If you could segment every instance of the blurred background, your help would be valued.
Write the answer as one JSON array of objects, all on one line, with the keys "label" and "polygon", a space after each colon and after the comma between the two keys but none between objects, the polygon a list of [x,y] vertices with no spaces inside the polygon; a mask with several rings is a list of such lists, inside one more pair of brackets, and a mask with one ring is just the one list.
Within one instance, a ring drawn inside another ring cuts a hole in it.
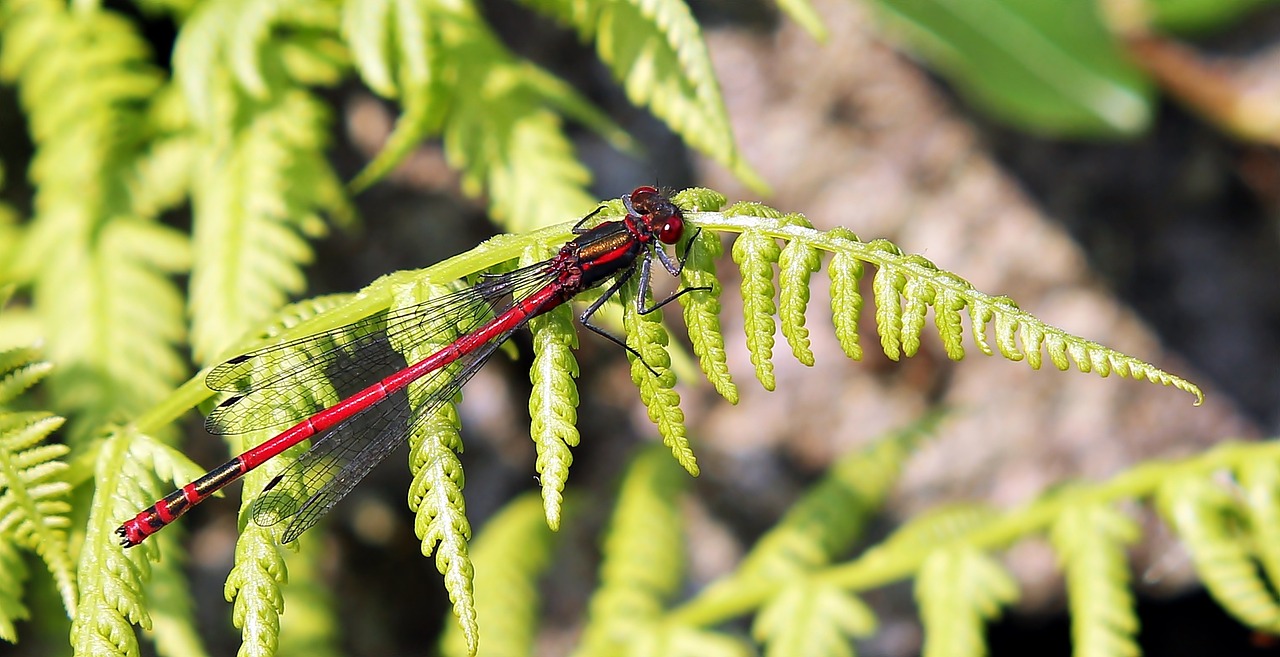
[{"label": "blurred background", "polygon": [[[1103,2],[1087,21],[1087,4],[1008,0],[956,2],[813,0],[824,41],[764,0],[689,0],[703,29],[742,156],[772,189],[765,197],[688,147],[658,120],[630,103],[589,43],[521,4],[489,0],[484,14],[509,48],[567,80],[627,130],[645,150],[640,158],[621,153],[584,126],[568,128],[599,198],[614,198],[641,184],[697,185],[806,216],[819,230],[846,225],[864,239],[886,238],[1057,326],[1148,361],[1202,385],[1209,401],[1197,409],[1182,392],[1132,381],[1045,370],[975,354],[953,364],[928,328],[920,356],[894,364],[880,353],[870,310],[863,312],[864,361],[847,361],[834,340],[821,281],[807,315],[818,363],[809,369],[777,350],[778,391],[766,393],[752,378],[734,293],[723,296],[730,365],[743,398],[728,406],[703,382],[692,379],[680,389],[702,471],[687,508],[692,588],[730,571],[745,549],[839,456],[941,404],[954,410],[914,458],[867,543],[882,537],[904,518],[944,503],[977,499],[1010,508],[1066,480],[1102,480],[1144,459],[1191,455],[1225,439],[1272,436],[1280,417],[1280,77],[1280,7],[1268,2]],[[450,606],[432,561],[421,556],[403,500],[409,476],[395,455],[332,512],[321,578],[332,583],[344,623],[337,631],[350,655],[430,655]],[[468,249],[494,232],[483,201],[466,197],[438,142],[427,142],[382,182],[354,198],[362,223],[319,241],[305,296],[355,290],[386,272],[424,266]],[[528,336],[520,335],[520,361],[495,360],[468,385],[462,408],[469,517],[476,528],[515,494],[536,488],[528,423]],[[1144,648],[1148,655],[1270,654],[1274,643],[1235,622],[1197,587],[1182,550],[1151,518],[1134,553]],[[607,498],[636,446],[656,439],[617,347],[586,335],[580,342],[581,436],[569,482],[578,499]],[[1062,585],[1048,544],[1028,540],[1003,555],[1023,586],[1019,605],[990,631],[992,654],[1071,654]],[[597,538],[609,508],[583,504],[565,526],[546,596],[538,654],[566,654],[576,641],[598,564]],[[192,513],[190,563],[202,631],[215,655],[236,651],[221,592],[236,538],[235,505],[215,502]],[[330,155],[343,179],[350,179],[384,146],[399,110],[353,81],[324,93],[339,118]],[[862,655],[916,655],[922,639],[908,583],[867,596],[882,618],[879,633],[859,647]],[[0,99],[9,200],[29,210],[32,194],[19,175],[32,150],[11,88]],[[171,50],[175,27],[119,2],[118,10],[136,17],[157,54]],[[201,465],[220,463],[226,450],[191,421],[185,447]],[[37,655],[59,639],[46,635],[0,652]],[[720,266],[727,285],[737,282],[727,255]]]}]

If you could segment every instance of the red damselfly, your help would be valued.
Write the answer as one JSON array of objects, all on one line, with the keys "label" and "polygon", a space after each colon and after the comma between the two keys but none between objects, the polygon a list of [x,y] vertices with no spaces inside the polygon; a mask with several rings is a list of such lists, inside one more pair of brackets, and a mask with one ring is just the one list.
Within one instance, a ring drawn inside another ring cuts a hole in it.
[{"label": "red damselfly", "polygon": [[[314,438],[309,449],[268,484],[251,508],[253,522],[266,527],[288,519],[282,540],[289,543],[314,524],[413,431],[414,426],[446,404],[510,335],[536,317],[611,279],[614,283],[578,317],[582,325],[640,356],[623,341],[590,322],[592,316],[638,272],[637,311],[649,314],[685,293],[707,288],[686,288],[646,307],[652,262],[655,256],[672,276],[680,276],[692,237],[678,259],[667,254],[662,244],[675,245],[685,232],[682,211],[656,188],[643,186],[622,197],[626,217],[583,228],[602,208],[590,213],[572,229],[576,236],[547,261],[501,274],[484,276],[476,285],[392,313],[254,351],[219,364],[205,378],[212,390],[233,393],[210,412],[205,425],[214,434],[236,434],[294,423],[289,428],[169,494],[116,529],[124,547],[137,545],[225,486],[295,445]],[[463,326],[460,335],[431,355],[409,365],[388,344],[388,331],[396,329],[402,342],[433,343],[442,325]],[[357,391],[328,406],[310,390],[320,380]],[[422,403],[412,406],[405,389],[420,380],[432,391]]]}]

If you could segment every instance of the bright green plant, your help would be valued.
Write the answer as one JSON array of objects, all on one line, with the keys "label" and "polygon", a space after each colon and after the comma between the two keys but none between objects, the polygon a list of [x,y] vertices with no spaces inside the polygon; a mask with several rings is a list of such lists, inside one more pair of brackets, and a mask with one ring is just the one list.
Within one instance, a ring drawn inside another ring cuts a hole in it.
[{"label": "bright green plant", "polygon": [[[90,1],[12,0],[0,5],[0,79],[17,88],[36,149],[28,174],[36,194],[28,221],[0,220],[0,282],[16,283],[23,303],[0,315],[0,344],[45,342],[52,369],[27,348],[0,352],[0,636],[16,641],[15,622],[27,618],[25,550],[41,557],[62,600],[73,650],[82,655],[137,655],[139,626],[162,655],[203,655],[181,566],[180,524],[126,552],[112,538],[119,523],[201,470],[173,447],[172,422],[214,396],[182,363],[185,344],[199,365],[256,345],[364,321],[376,327],[386,314],[436,295],[470,276],[545,257],[569,237],[567,221],[595,207],[560,125],[565,115],[627,147],[626,135],[566,84],[505,49],[470,1],[139,0],[138,6],[179,26],[170,79],[131,21]],[[692,599],[673,604],[682,582],[679,500],[698,463],[679,405],[667,331],[656,313],[642,316],[624,302],[622,314],[637,391],[668,450],[640,454],[622,484],[605,544],[604,569],[579,652],[621,654],[742,654],[751,642],[715,626],[738,616],[754,614],[752,637],[769,654],[849,654],[876,622],[860,591],[915,576],[932,655],[982,650],[981,628],[1015,593],[993,552],[1025,536],[1049,532],[1063,557],[1082,643],[1108,655],[1132,642],[1132,604],[1122,566],[1132,527],[1114,506],[1118,500],[1153,497],[1190,544],[1209,586],[1245,623],[1274,628],[1280,614],[1253,562],[1274,578],[1280,559],[1252,539],[1277,536],[1275,458],[1265,447],[1234,446],[1185,463],[1146,465],[1107,483],[1061,491],[1009,514],[961,508],[920,518],[855,560],[844,559],[932,418],[842,461],[763,538],[737,571]],[[834,330],[846,355],[861,358],[861,281],[869,275],[882,352],[895,360],[919,351],[930,309],[948,357],[964,357],[964,315],[977,350],[1039,368],[1046,353],[1054,367],[1146,379],[1202,396],[1193,384],[1136,359],[1053,327],[882,239],[864,242],[847,230],[817,231],[802,216],[692,188],[673,197],[699,232],[681,283],[710,290],[681,297],[692,348],[708,381],[729,401],[736,401],[720,329],[719,237],[732,233],[754,376],[772,390],[776,331],[800,362],[813,363],[805,319],[812,274],[825,267],[831,282]],[[466,512],[457,410],[447,404],[410,439],[415,531],[443,577],[455,618],[441,649],[450,654],[529,653],[537,628],[536,576],[550,563],[551,530],[561,527],[576,434],[576,335],[567,306],[531,322],[535,349],[530,406],[542,500],[518,499],[473,544]],[[424,270],[391,273],[360,292],[281,305],[304,289],[310,239],[353,217],[348,194],[373,184],[425,138],[439,138],[470,193],[487,195],[492,214],[514,232]],[[592,43],[633,102],[649,109],[694,146],[759,185],[738,156],[697,25],[682,0],[526,0],[530,7],[566,24]],[[330,595],[304,575],[316,571],[319,550],[305,536],[298,551],[280,549],[275,531],[249,524],[241,533],[225,589],[246,654],[331,653],[340,621]],[[350,185],[343,185],[323,156],[333,117],[316,90],[353,77],[405,110],[385,149]],[[72,419],[61,443],[42,444],[62,419],[22,408],[38,401],[17,395],[49,372],[38,403]],[[1214,469],[1241,469],[1248,502],[1221,497],[1205,475]],[[244,478],[246,506],[285,463],[285,456]],[[193,214],[190,236],[161,222],[164,213],[187,202]],[[821,26],[804,0],[778,3],[817,34]],[[266,437],[249,433],[229,441],[236,452]],[[602,219],[623,214],[617,200],[604,203]],[[1253,519],[1247,526],[1223,521],[1226,513]],[[189,290],[180,290],[173,274],[189,274]]]}]

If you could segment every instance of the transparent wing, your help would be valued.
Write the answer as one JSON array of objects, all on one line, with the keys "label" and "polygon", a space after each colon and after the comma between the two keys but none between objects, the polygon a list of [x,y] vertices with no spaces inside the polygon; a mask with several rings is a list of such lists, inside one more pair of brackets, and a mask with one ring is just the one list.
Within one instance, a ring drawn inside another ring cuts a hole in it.
[{"label": "transparent wing", "polygon": [[270,482],[251,507],[251,517],[256,525],[268,527],[289,519],[281,541],[288,543],[316,524],[336,503],[344,497],[378,464],[397,448],[415,428],[456,396],[462,387],[511,334],[514,328],[448,367],[427,375],[418,383],[431,391],[416,409],[411,406],[409,396],[405,391],[398,392],[377,405],[343,422],[314,440],[312,447]]},{"label": "transparent wing", "polygon": [[[540,288],[550,276],[545,262],[479,281],[476,285],[393,312],[383,312],[331,330],[266,347],[226,361],[209,372],[205,384],[213,390],[235,393],[216,406],[206,419],[206,429],[213,434],[232,434],[289,426],[407,366],[404,356],[391,345],[386,336],[390,333],[399,334],[406,345],[436,340],[442,331],[467,332],[509,307],[513,293]],[[438,318],[453,318],[443,324]]]}]

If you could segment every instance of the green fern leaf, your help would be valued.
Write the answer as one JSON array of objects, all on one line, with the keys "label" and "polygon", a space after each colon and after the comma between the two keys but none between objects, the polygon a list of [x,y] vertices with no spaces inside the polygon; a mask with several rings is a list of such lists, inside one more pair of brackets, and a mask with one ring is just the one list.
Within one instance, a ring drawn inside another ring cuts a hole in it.
[{"label": "green fern leaf", "polygon": [[1243,464],[1238,474],[1244,491],[1249,523],[1253,536],[1258,558],[1274,590],[1280,581],[1280,464],[1271,459],[1252,459]]},{"label": "green fern leaf", "polygon": [[[723,254],[723,246],[717,237],[691,224],[685,228],[694,244],[687,244],[687,260],[680,279],[684,287],[708,287],[707,291],[683,295],[680,299],[689,338],[702,370],[719,394],[732,404],[738,402],[738,393],[728,370],[724,339],[719,318],[721,308],[719,298],[723,290],[717,276],[715,261]],[[703,188],[690,188],[671,195],[672,201],[685,212],[712,212],[720,210],[727,202],[726,198],[717,192]]]},{"label": "green fern leaf", "polygon": [[30,612],[22,602],[22,594],[28,573],[21,553],[6,535],[0,535],[0,640],[16,643],[18,639],[15,623],[30,618]]},{"label": "green fern leaf", "polygon": [[653,626],[661,617],[666,601],[678,591],[684,571],[682,525],[678,502],[687,479],[660,450],[651,448],[641,452],[632,463],[624,479],[604,543],[600,582],[589,604],[589,620],[575,655],[619,654],[630,641],[642,641],[652,635]]},{"label": "green fern leaf", "polygon": [[1209,592],[1226,610],[1243,622],[1262,631],[1273,632],[1280,631],[1280,604],[1260,576],[1238,521],[1241,511],[1236,500],[1215,484],[1199,476],[1184,476],[1170,479],[1161,486],[1157,496],[1158,507],[1171,526],[1186,543],[1197,571]]},{"label": "green fern leaf", "polygon": [[998,517],[998,511],[988,505],[971,502],[955,502],[941,505],[916,515],[907,523],[900,527],[879,546],[869,553],[882,551],[888,552],[906,547],[920,548],[938,544],[963,535]]},{"label": "green fern leaf", "polygon": [[544,71],[512,56],[495,36],[471,4],[425,0],[415,3],[348,3],[344,16],[344,35],[351,42],[358,69],[374,90],[389,98],[401,97],[406,110],[380,154],[352,182],[353,189],[363,189],[385,175],[424,138],[442,131],[449,163],[462,170],[464,191],[474,196],[487,191],[492,216],[513,231],[524,231],[548,225],[590,208],[591,199],[585,189],[590,174],[575,158],[557,115],[550,108],[558,108],[622,143],[621,131],[570,87]]},{"label": "green fern leaf", "polygon": [[238,89],[254,100],[264,102],[287,84],[286,79],[298,71],[288,69],[285,42],[300,43],[298,38],[276,41],[274,32],[281,28],[311,33],[336,33],[340,23],[338,8],[332,3],[316,3],[297,0],[273,0],[269,2],[255,2],[247,0],[213,0],[201,4],[184,25],[174,52],[175,77],[181,85],[196,124],[207,130],[219,130],[231,127],[229,118],[238,108],[226,103],[228,91],[223,73],[228,73]]},{"label": "green fern leaf", "polygon": [[[416,421],[410,435],[410,468],[414,475],[409,495],[410,507],[416,514],[415,531],[421,542],[421,550],[425,557],[434,554],[437,570],[441,573],[470,654],[475,655],[479,634],[473,585],[474,569],[467,550],[472,528],[466,516],[465,501],[462,490],[466,480],[458,456],[463,447],[456,407],[451,403],[445,403],[430,416]],[[453,337],[449,331],[436,331],[434,337],[437,342],[403,343],[404,335],[394,332],[388,334],[392,346],[412,361],[420,360],[444,347]],[[398,290],[396,295],[397,307],[404,307],[421,302],[438,293],[441,289],[420,285],[408,285]],[[408,391],[409,398],[416,407],[444,383],[444,378],[436,378],[411,384]],[[459,369],[463,364],[457,363],[450,368]]]},{"label": "green fern leaf", "polygon": [[297,85],[308,82],[289,68],[289,61],[308,61],[314,74],[315,62],[300,54],[286,55],[302,41],[274,39],[276,28],[296,29],[311,34],[337,31],[339,16],[335,5],[280,0],[248,3],[243,0],[218,0],[202,4],[181,31],[174,53],[175,78],[182,87],[188,109],[200,130],[194,156],[195,175],[202,182],[194,189],[195,239],[199,245],[191,282],[192,341],[197,361],[207,361],[227,348],[229,342],[263,320],[306,284],[300,267],[312,258],[306,239],[324,234],[322,211],[345,223],[351,214],[343,187],[324,156],[330,121],[325,105]]},{"label": "green fern leaf", "polygon": [[40,555],[53,577],[68,615],[75,615],[77,596],[74,568],[67,532],[71,507],[68,501],[71,486],[65,479],[66,464],[59,460],[71,450],[63,444],[40,444],[62,425],[65,420],[51,414],[39,412],[9,413],[0,411],[0,531],[17,544]]},{"label": "green fern leaf", "polygon": [[[907,333],[904,329],[904,320],[901,297],[906,285],[906,279],[899,269],[882,267],[878,269],[873,280],[873,292],[876,309],[876,319],[877,329],[880,334],[882,348],[887,357],[895,361],[899,360],[904,350],[903,335]],[[886,241],[877,240],[877,249],[888,251],[894,255],[902,255],[898,249]]]},{"label": "green fern leaf", "polygon": [[[756,543],[733,575],[714,583],[670,616],[685,622],[700,624],[704,618],[725,616],[728,610],[761,603],[764,597],[782,594],[768,590],[762,584],[791,582],[829,564],[847,550],[860,535],[870,514],[880,507],[916,443],[934,427],[940,415],[930,413],[916,423],[886,436],[867,448],[850,453],[835,464],[821,481],[814,485],[788,511],[785,516]],[[773,597],[768,597],[767,607],[778,603]]]},{"label": "green fern leaf", "polygon": [[203,182],[195,192],[195,241],[200,244],[192,277],[193,346],[198,360],[205,361],[227,348],[229,342],[263,320],[283,303],[288,294],[300,292],[306,283],[300,266],[310,260],[312,253],[304,238],[321,236],[326,228],[315,212],[325,210],[344,217],[348,212],[341,185],[323,157],[328,119],[324,106],[310,94],[297,90],[281,93],[272,103],[256,108],[251,119],[225,149],[209,144],[200,152],[199,175]]},{"label": "green fern leaf", "polygon": [[925,639],[922,654],[926,657],[937,657],[981,655],[986,653],[985,623],[999,616],[1002,607],[1017,599],[1017,586],[1012,577],[993,559],[980,551],[968,547],[936,550],[922,563],[915,590],[925,631]]},{"label": "green fern leaf", "polygon": [[[111,12],[93,9],[71,13],[64,4],[29,1],[4,4],[0,75],[17,84],[37,148],[29,176],[36,189],[36,213],[13,269],[35,277],[34,305],[45,326],[50,359],[61,364],[50,384],[59,405],[85,415],[78,427],[96,426],[107,414],[137,414],[166,394],[183,374],[184,366],[174,347],[183,335],[181,300],[167,274],[186,270],[189,249],[177,232],[144,220],[128,190],[146,138],[146,106],[161,84],[160,73],[150,61],[147,46],[129,22]],[[137,362],[150,364],[140,371]]]},{"label": "green fern leaf", "polygon": [[821,254],[817,249],[798,241],[791,241],[782,248],[779,260],[780,300],[779,315],[782,333],[787,340],[796,359],[804,365],[811,366],[815,363],[808,336],[809,332],[805,325],[805,311],[810,298],[810,276],[821,268]]},{"label": "green fern leaf", "polygon": [[764,656],[769,657],[787,657],[792,655],[846,657],[855,655],[851,640],[869,636],[876,630],[876,618],[871,609],[857,597],[834,586],[803,577],[787,585],[759,611],[752,628],[753,637],[765,645]]},{"label": "green fern leaf", "polygon": [[715,261],[724,251],[718,238],[708,233],[700,232],[693,239],[681,276],[682,285],[686,288],[709,287],[706,291],[687,294],[680,297],[687,333],[702,370],[719,394],[732,404],[737,404],[738,393],[728,370],[724,339],[719,317],[721,306],[719,302],[722,287],[716,275]]},{"label": "green fern leaf", "polygon": [[548,313],[532,319],[528,325],[533,334],[534,359],[530,374],[532,386],[529,403],[531,420],[530,433],[537,450],[536,470],[539,476],[547,525],[554,531],[559,529],[563,490],[568,478],[568,471],[573,459],[571,448],[578,446],[580,436],[576,428],[578,392],[574,379],[579,375],[578,364],[572,350],[578,346],[577,335],[573,325],[574,318],[568,305],[564,305]]},{"label": "green fern leaf", "polygon": [[748,344],[757,373],[768,388],[772,388],[772,373],[765,352],[772,349],[772,271],[769,256],[778,250],[774,241],[780,239],[835,253],[830,270],[833,281],[833,299],[847,300],[846,308],[833,312],[841,345],[852,357],[862,354],[855,333],[860,301],[855,288],[863,271],[853,261],[873,265],[878,269],[872,284],[876,305],[876,322],[884,353],[894,361],[917,352],[928,307],[933,306],[937,328],[949,357],[957,359],[964,356],[960,312],[968,306],[974,342],[985,355],[994,353],[984,334],[993,322],[997,350],[1008,360],[1026,360],[1032,368],[1040,368],[1043,352],[1058,369],[1075,368],[1105,377],[1113,373],[1138,380],[1144,379],[1191,393],[1200,405],[1204,394],[1193,384],[1145,362],[1041,322],[1007,298],[987,296],[953,273],[942,271],[922,256],[907,255],[886,239],[860,243],[845,229],[825,233],[785,220],[777,211],[755,203],[733,205],[723,212],[689,212],[688,218],[704,229],[741,233],[733,248],[736,261],[750,264],[742,270]]},{"label": "green fern leaf", "polygon": [[[860,283],[864,274],[864,267],[862,262],[845,250],[841,249],[835,252],[828,266],[833,324],[836,336],[846,356],[854,360],[862,360],[862,349],[859,341],[858,324],[864,301],[860,289]],[[836,228],[828,233],[833,239],[857,242],[858,238],[853,232],[843,228]]]},{"label": "green fern leaf", "polygon": [[373,0],[366,2],[343,2],[343,36],[351,48],[356,67],[363,80],[373,91],[386,98],[399,98],[405,110],[380,153],[352,181],[351,186],[356,192],[365,189],[386,175],[410,153],[423,139],[439,130],[455,90],[445,83],[447,59],[444,54],[439,27],[429,2],[392,2],[388,0]]},{"label": "green fern leaf", "polygon": [[[270,657],[276,654],[279,640],[281,615],[284,611],[284,599],[281,589],[288,579],[288,571],[274,533],[251,523],[244,528],[237,541],[235,552],[235,564],[224,583],[224,598],[233,604],[233,625],[241,630],[241,646],[239,654],[254,657]],[[251,501],[246,497],[245,505]]]},{"label": "green fern leaf", "polygon": [[[548,530],[538,498],[532,495],[524,495],[509,503],[489,520],[477,536],[472,553],[476,569],[475,593],[477,617],[485,629],[483,653],[487,657],[519,657],[533,654],[537,636],[539,600],[537,580],[551,563],[552,535]],[[449,624],[441,641],[441,653],[447,657],[472,657],[475,653],[468,647],[465,636],[455,625]]]},{"label": "green fern leaf", "polygon": [[1054,523],[1050,536],[1065,571],[1072,622],[1073,654],[1077,657],[1138,657],[1141,651],[1136,641],[1138,626],[1134,598],[1129,586],[1129,570],[1125,547],[1140,538],[1140,530],[1135,522],[1116,509],[1101,505],[1077,505],[1066,509]]},{"label": "green fern leaf", "polygon": [[741,235],[734,243],[732,251],[733,260],[739,267],[742,279],[741,288],[748,350],[758,379],[766,390],[774,390],[776,386],[772,362],[772,353],[776,326],[773,318],[776,308],[774,304],[773,265],[777,262],[781,251],[773,237],[749,231]]},{"label": "green fern leaf", "polygon": [[[438,9],[434,16],[448,26],[443,47],[451,67],[450,78],[460,81],[454,91],[453,104],[444,126],[445,151],[450,163],[463,171],[463,190],[477,196],[483,187],[490,197],[490,214],[511,231],[523,231],[550,225],[591,209],[593,200],[585,189],[591,175],[573,155],[571,143],[564,136],[559,117],[545,107],[550,104],[566,105],[585,102],[567,98],[558,103],[545,96],[547,85],[533,86],[523,81],[542,77],[534,66],[514,61],[475,12],[468,6],[451,10]],[[568,87],[559,87],[564,94],[572,95]]]},{"label": "green fern leaf", "polygon": [[[670,368],[671,360],[666,348],[669,343],[669,336],[661,321],[660,312],[641,314],[634,303],[623,302],[623,325],[627,334],[626,341],[634,352],[628,352],[632,380],[639,390],[642,403],[646,406],[650,420],[657,426],[659,434],[680,465],[693,476],[698,476],[699,468],[695,456],[687,438],[679,394],[675,390],[675,374]],[[638,283],[634,277],[624,288],[623,299],[635,299],[639,294]]]},{"label": "green fern leaf", "polygon": [[744,574],[783,579],[800,571],[808,571],[828,564],[851,546],[860,535],[871,514],[880,508],[918,442],[933,430],[940,416],[929,413],[915,423],[885,436],[866,448],[852,452],[835,463],[824,478],[807,492],[770,531],[765,534],[744,560],[740,570]]},{"label": "green fern leaf", "polygon": [[53,368],[52,364],[39,360],[39,351],[33,348],[20,347],[0,351],[0,405],[6,405],[13,401],[23,392],[46,376]]},{"label": "green fern leaf", "polygon": [[768,188],[759,176],[738,154],[721,95],[699,27],[686,3],[681,0],[587,0],[583,2],[562,2],[558,0],[523,0],[527,4],[572,26],[584,40],[594,38],[599,56],[612,70],[633,103],[646,106],[689,144],[724,165],[749,186],[762,193]]},{"label": "green fern leaf", "polygon": [[112,655],[138,656],[138,647],[131,623],[152,630],[152,620],[144,603],[143,587],[151,572],[150,562],[158,559],[160,541],[149,542],[125,552],[115,543],[114,530],[120,523],[167,492],[159,489],[157,475],[166,480],[165,487],[185,484],[203,471],[179,453],[149,437],[126,431],[115,431],[102,443],[95,462],[94,493],[76,577],[80,588],[79,604],[72,624],[71,643],[75,654],[97,657]]}]

